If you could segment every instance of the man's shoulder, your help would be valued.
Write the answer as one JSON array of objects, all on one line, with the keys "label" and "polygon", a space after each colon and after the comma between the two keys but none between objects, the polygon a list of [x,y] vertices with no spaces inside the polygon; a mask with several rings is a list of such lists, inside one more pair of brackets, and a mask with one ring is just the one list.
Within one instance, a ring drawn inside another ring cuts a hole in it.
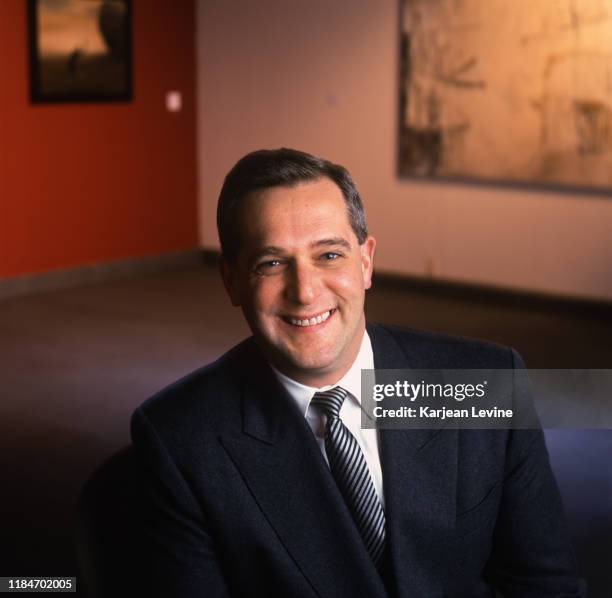
[{"label": "man's shoulder", "polygon": [[133,420],[145,418],[157,427],[162,427],[167,430],[177,429],[184,433],[187,422],[193,422],[196,426],[206,422],[216,425],[239,412],[243,385],[243,379],[247,368],[252,367],[252,360],[258,355],[252,336],[235,346],[213,362],[190,373],[156,393],[141,404],[133,415]]},{"label": "man's shoulder", "polygon": [[368,332],[371,337],[376,359],[376,351],[393,353],[401,350],[406,362],[406,367],[417,369],[443,368],[450,369],[456,368],[485,369],[494,368],[503,369],[523,366],[520,356],[513,349],[491,341],[403,327],[369,323]]}]

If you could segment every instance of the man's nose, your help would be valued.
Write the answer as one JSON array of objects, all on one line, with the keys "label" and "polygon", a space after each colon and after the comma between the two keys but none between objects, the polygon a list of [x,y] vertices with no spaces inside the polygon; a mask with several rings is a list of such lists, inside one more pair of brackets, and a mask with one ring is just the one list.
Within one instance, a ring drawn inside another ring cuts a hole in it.
[{"label": "man's nose", "polygon": [[290,301],[304,305],[312,304],[317,294],[317,288],[319,284],[319,275],[315,268],[310,265],[298,263],[294,263],[289,269],[286,290],[286,296]]}]

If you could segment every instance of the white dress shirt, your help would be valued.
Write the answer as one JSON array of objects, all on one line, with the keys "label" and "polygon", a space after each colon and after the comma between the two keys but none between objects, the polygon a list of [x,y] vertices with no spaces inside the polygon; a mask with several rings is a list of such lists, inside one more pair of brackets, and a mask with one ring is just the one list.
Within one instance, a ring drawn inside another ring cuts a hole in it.
[{"label": "white dress shirt", "polygon": [[374,362],[371,341],[365,330],[359,352],[349,371],[339,380],[335,383],[321,388],[315,388],[304,385],[288,377],[272,367],[280,382],[294,401],[305,418],[317,441],[320,449],[327,462],[324,442],[325,426],[327,417],[314,408],[310,408],[310,402],[316,392],[327,390],[336,386],[344,388],[348,393],[340,411],[340,418],[358,442],[366,460],[376,492],[384,508],[384,499],[382,473],[379,454],[377,429],[362,429],[361,424],[361,369],[374,369]]}]

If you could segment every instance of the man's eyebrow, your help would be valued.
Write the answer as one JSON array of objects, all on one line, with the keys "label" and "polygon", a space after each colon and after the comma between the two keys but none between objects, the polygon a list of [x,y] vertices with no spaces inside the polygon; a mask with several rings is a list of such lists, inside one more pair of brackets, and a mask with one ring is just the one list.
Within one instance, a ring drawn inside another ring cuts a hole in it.
[{"label": "man's eyebrow", "polygon": [[[331,247],[343,247],[345,250],[350,251],[351,247],[350,243],[342,237],[332,237],[315,241],[310,244],[310,248]],[[256,251],[250,258],[250,262],[256,262],[265,257],[270,256],[282,256],[286,254],[286,250],[280,246],[268,245]]]},{"label": "man's eyebrow", "polygon": [[256,261],[266,256],[273,256],[282,255],[286,252],[284,249],[278,246],[269,245],[262,248],[254,253],[251,257],[251,261]]},{"label": "man's eyebrow", "polygon": [[313,247],[319,247],[340,246],[349,251],[351,250],[351,244],[345,239],[341,237],[334,237],[332,238],[322,239],[314,242],[310,245]]}]

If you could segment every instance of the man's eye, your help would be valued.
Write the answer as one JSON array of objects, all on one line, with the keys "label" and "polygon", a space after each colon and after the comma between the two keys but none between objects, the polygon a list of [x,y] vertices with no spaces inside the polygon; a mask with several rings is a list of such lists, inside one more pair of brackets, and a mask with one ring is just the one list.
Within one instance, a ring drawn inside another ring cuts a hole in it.
[{"label": "man's eye", "polygon": [[322,259],[326,261],[332,261],[338,259],[340,256],[341,258],[340,254],[333,252],[327,252],[322,255]]},{"label": "man's eye", "polygon": [[269,261],[262,262],[256,265],[255,270],[258,274],[263,274],[268,273],[280,267],[282,261],[278,260],[267,260]]}]

